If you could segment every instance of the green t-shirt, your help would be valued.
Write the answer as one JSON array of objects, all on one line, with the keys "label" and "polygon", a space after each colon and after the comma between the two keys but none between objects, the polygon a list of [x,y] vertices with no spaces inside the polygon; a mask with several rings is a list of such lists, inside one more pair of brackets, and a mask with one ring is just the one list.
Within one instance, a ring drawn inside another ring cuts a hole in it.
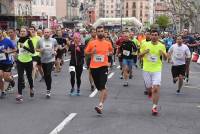
[{"label": "green t-shirt", "polygon": [[[35,50],[40,39],[40,37],[39,36],[35,36],[30,38],[33,44],[34,48]],[[39,52],[35,51],[35,53],[31,56],[39,56],[41,54]]]},{"label": "green t-shirt", "polygon": [[142,54],[145,50],[149,49],[151,51],[143,57],[143,70],[147,72],[161,72],[162,68],[162,61],[160,57],[161,57],[161,55],[159,51],[161,50],[166,53],[166,49],[164,45],[161,43],[159,41],[157,45],[153,45],[150,41],[149,43],[146,43],[143,47],[142,45],[141,52]]},{"label": "green t-shirt", "polygon": [[[19,41],[17,45],[19,52],[17,58],[19,61],[25,63],[33,61],[32,60],[32,54],[23,48],[20,48],[20,44]],[[23,44],[23,46],[27,47],[28,48],[29,48],[28,41],[27,39]]]}]

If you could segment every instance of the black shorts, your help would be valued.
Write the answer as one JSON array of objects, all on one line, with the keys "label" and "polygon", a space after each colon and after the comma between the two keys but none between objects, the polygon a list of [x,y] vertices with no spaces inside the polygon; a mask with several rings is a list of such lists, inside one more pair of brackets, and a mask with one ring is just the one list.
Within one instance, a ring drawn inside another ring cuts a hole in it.
[{"label": "black shorts", "polygon": [[41,65],[41,57],[39,56],[33,56],[32,59],[33,62],[37,62],[37,65]]},{"label": "black shorts", "polygon": [[91,71],[92,77],[94,81],[94,83],[98,91],[99,90],[100,91],[106,88],[105,85],[106,85],[108,72],[108,67],[106,66],[102,66],[104,67],[95,68],[91,68]]},{"label": "black shorts", "polygon": [[14,64],[0,64],[0,70],[2,70],[4,72],[11,72],[13,65]]},{"label": "black shorts", "polygon": [[119,57],[118,58],[119,62],[122,62],[123,58],[121,56]]},{"label": "black shorts", "polygon": [[185,72],[186,66],[184,63],[184,65],[172,66],[171,70],[173,78],[179,77],[179,75],[185,76]]}]

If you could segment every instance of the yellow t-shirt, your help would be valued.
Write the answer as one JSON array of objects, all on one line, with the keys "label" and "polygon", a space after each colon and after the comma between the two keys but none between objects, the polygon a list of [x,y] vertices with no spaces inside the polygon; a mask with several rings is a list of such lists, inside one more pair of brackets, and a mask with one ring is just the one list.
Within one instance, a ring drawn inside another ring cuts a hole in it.
[{"label": "yellow t-shirt", "polygon": [[141,51],[141,53],[148,49],[151,51],[143,57],[143,70],[147,72],[161,72],[162,68],[162,64],[161,55],[159,51],[161,50],[166,53],[166,49],[164,45],[161,43],[159,41],[157,45],[154,45],[150,42],[142,46]]},{"label": "yellow t-shirt", "polygon": [[[40,39],[40,37],[39,36],[35,36],[30,38],[32,41],[34,48],[35,50]],[[35,51],[36,52],[32,55],[35,56],[39,56],[41,54],[39,52]]]}]

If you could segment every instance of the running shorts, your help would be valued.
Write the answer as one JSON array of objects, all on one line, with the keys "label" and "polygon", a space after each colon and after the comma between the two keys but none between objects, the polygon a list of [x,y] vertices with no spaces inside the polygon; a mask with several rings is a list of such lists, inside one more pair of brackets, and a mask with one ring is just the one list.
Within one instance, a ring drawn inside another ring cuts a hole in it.
[{"label": "running shorts", "polygon": [[144,81],[147,88],[152,88],[152,86],[159,85],[161,85],[161,72],[145,72],[144,70],[143,75]]},{"label": "running shorts", "polygon": [[179,77],[179,75],[185,76],[186,66],[184,63],[183,65],[173,66],[172,65],[171,71],[173,78]]},{"label": "running shorts", "polygon": [[106,66],[102,66],[104,67],[95,68],[91,68],[91,71],[92,77],[94,81],[94,83],[98,91],[99,90],[100,91],[106,88],[105,85],[106,85],[108,72],[108,67]]}]

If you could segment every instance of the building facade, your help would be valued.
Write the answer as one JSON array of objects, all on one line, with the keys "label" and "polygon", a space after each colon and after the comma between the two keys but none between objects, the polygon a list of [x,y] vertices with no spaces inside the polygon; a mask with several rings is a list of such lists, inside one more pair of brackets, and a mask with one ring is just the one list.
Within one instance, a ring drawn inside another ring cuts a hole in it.
[{"label": "building facade", "polygon": [[31,17],[32,13],[31,15],[32,9],[31,4],[32,0],[1,0],[0,3],[0,28],[5,29],[9,28],[10,27],[17,27],[17,26],[26,24],[26,25],[30,24],[32,18]]},{"label": "building facade", "polygon": [[67,1],[65,0],[56,0],[56,16],[58,20],[63,19],[67,16]]}]

